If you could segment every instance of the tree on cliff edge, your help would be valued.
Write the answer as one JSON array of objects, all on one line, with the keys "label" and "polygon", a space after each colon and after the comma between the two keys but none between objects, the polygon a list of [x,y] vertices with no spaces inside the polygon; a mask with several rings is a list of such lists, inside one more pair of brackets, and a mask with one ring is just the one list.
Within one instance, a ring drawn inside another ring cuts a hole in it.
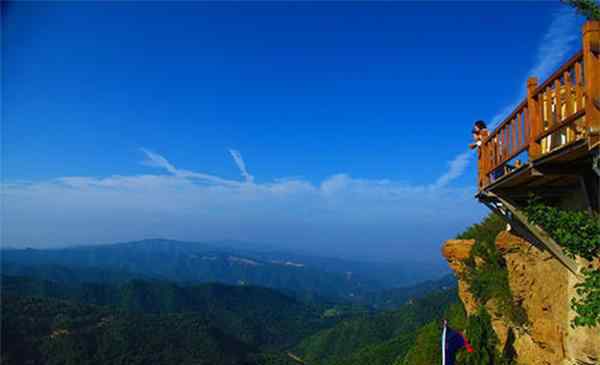
[{"label": "tree on cliff edge", "polygon": [[583,15],[589,20],[600,20],[600,2],[597,0],[561,0],[562,2],[575,8],[579,14]]}]

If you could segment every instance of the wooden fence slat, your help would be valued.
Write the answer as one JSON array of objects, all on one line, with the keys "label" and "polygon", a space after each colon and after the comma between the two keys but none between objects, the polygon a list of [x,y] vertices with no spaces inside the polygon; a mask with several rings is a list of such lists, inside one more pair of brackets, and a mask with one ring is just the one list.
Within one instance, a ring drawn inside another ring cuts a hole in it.
[{"label": "wooden fence slat", "polygon": [[529,107],[527,107],[523,109],[525,110],[524,111],[523,130],[524,144],[528,144],[530,141],[530,137],[529,139],[530,133],[530,128],[529,124],[530,116]]},{"label": "wooden fence slat", "polygon": [[562,109],[562,97],[561,93],[562,89],[560,79],[556,79],[554,85],[554,90],[555,99],[554,97],[555,102],[554,107],[555,105],[554,112],[554,118],[553,123],[556,124],[560,123],[562,119],[561,113]]},{"label": "wooden fence slat", "polygon": [[583,109],[583,89],[582,66],[581,62],[577,62],[575,65],[575,75],[576,81],[575,79],[576,103],[576,110],[574,111],[578,111]]},{"label": "wooden fence slat", "polygon": [[573,91],[571,76],[571,69],[564,72],[564,81],[565,89],[564,93],[565,97],[565,112],[564,119],[574,113],[574,107],[573,102],[574,104],[572,89]]},{"label": "wooden fence slat", "polygon": [[516,124],[518,119],[517,118],[518,114],[517,114],[511,123],[511,147],[511,155],[517,149],[516,146],[516,136],[517,138],[516,131]]},{"label": "wooden fence slat", "polygon": [[549,119],[550,119],[551,106],[550,105],[550,95],[548,91],[548,89],[545,89],[542,95],[544,96],[542,97],[543,103],[543,118],[542,116],[543,124],[543,128],[545,129],[550,123]]},{"label": "wooden fence slat", "polygon": [[522,116],[523,116],[522,112],[518,113],[517,112],[516,123],[516,144],[517,148],[521,146],[522,146],[523,142],[522,141],[522,129],[521,125],[522,121]]},{"label": "wooden fence slat", "polygon": [[506,156],[508,156],[508,139],[507,130],[505,126],[503,129],[503,159],[506,159]]}]

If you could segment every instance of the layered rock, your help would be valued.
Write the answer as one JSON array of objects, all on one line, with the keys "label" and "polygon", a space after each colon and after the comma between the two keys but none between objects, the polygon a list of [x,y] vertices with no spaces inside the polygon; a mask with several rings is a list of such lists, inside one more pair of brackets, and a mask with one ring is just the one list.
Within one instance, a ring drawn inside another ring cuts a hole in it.
[{"label": "layered rock", "polygon": [[[509,283],[515,302],[522,306],[528,317],[528,324],[519,327],[497,312],[493,299],[484,305],[492,317],[492,325],[500,340],[500,346],[504,347],[508,339],[514,335],[513,347],[519,364],[528,365],[567,365],[600,364],[600,328],[571,328],[571,321],[575,315],[570,307],[570,301],[576,295],[574,285],[580,280],[565,268],[547,252],[539,249],[524,239],[510,232],[501,232],[496,239],[496,247],[505,259],[508,272]],[[448,240],[443,247],[443,254],[459,278],[459,294],[469,316],[477,310],[478,304],[464,279],[465,263],[474,244],[474,240]]]}]

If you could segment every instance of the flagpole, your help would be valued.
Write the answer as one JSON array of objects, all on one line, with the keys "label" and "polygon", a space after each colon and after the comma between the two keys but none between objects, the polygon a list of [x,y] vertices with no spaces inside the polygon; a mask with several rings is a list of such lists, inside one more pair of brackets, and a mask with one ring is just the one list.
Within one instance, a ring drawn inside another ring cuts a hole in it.
[{"label": "flagpole", "polygon": [[446,342],[447,324],[447,320],[444,320],[443,323],[442,343],[442,365],[446,365]]}]

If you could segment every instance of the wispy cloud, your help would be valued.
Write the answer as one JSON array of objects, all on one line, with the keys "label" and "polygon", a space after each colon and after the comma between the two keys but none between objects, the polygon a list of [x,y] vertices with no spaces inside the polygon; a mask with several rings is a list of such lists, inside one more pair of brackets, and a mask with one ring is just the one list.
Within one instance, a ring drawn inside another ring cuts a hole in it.
[{"label": "wispy cloud", "polygon": [[548,77],[570,54],[580,38],[578,26],[578,18],[576,12],[572,9],[565,6],[558,11],[543,38],[537,52],[537,60],[534,66],[530,71],[530,74],[540,77],[542,79]]},{"label": "wispy cloud", "polygon": [[163,168],[172,174],[177,175],[178,171],[167,159],[160,155],[146,149],[142,147],[141,151],[146,155],[146,160],[142,161],[142,163],[148,166]]},{"label": "wispy cloud", "polygon": [[164,157],[147,149],[143,148],[140,150],[145,154],[146,158],[142,163],[144,165],[162,168],[177,177],[194,179],[200,181],[207,183],[231,186],[239,185],[240,183],[236,181],[224,179],[213,175],[185,170],[178,169]]},{"label": "wispy cloud", "polygon": [[243,177],[244,177],[246,182],[251,183],[254,181],[254,177],[248,173],[245,163],[240,152],[234,149],[229,149],[229,151],[236,164],[239,169],[242,176]]},{"label": "wispy cloud", "polygon": [[259,183],[250,183],[249,173],[240,166],[244,181],[235,181],[206,173],[182,169],[160,154],[144,148],[144,165],[160,169],[166,173],[123,176],[93,177],[63,177],[45,181],[4,184],[4,243],[12,246],[109,242],[154,237],[166,237],[185,240],[211,240],[232,239],[271,242],[312,251],[325,251],[331,255],[357,255],[365,253],[364,247],[369,246],[369,254],[376,257],[411,254],[424,258],[437,253],[440,242],[481,216],[484,210],[472,198],[474,191],[470,188],[448,188],[447,183],[465,166],[464,158],[451,162],[451,172],[428,184],[414,184],[386,179],[355,178],[345,173],[334,174],[316,183],[303,178],[279,178]]},{"label": "wispy cloud", "polygon": [[440,176],[432,186],[435,190],[447,186],[450,182],[459,177],[464,173],[468,166],[471,159],[472,153],[471,151],[466,151],[456,156],[456,157],[448,163],[448,170],[444,174]]},{"label": "wispy cloud", "polygon": [[522,82],[515,88],[521,91],[517,96],[515,101],[503,108],[491,118],[491,127],[493,128],[499,124],[522,101],[526,94],[525,87],[527,78],[531,76],[535,76],[542,80],[546,78],[563,63],[576,47],[579,40],[579,32],[578,28],[579,22],[576,12],[571,8],[564,6],[559,9],[554,16],[552,21],[540,42],[536,52],[536,60],[533,66],[529,69]]}]

